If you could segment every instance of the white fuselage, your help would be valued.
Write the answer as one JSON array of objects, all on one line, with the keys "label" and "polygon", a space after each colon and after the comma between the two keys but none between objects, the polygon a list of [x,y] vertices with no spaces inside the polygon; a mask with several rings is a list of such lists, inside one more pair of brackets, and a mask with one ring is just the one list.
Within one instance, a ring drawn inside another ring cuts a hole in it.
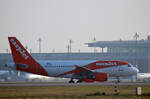
[{"label": "white fuselage", "polygon": [[[55,60],[51,61],[38,61],[45,70],[47,71],[48,75],[49,76],[54,77],[58,77],[58,75],[63,74],[67,72],[75,69],[75,65],[81,66],[81,67],[91,63],[94,62],[96,62],[96,60],[72,60],[74,61],[69,60],[63,61],[58,61]],[[107,73],[110,77],[114,77],[119,76],[119,77],[124,76],[129,76],[136,75],[138,71],[138,69],[130,65],[121,65],[123,66],[118,66],[108,67],[99,69],[91,70],[94,72],[103,72]],[[63,77],[68,78],[69,78],[73,76],[72,74],[68,74],[70,75],[66,75]]]}]

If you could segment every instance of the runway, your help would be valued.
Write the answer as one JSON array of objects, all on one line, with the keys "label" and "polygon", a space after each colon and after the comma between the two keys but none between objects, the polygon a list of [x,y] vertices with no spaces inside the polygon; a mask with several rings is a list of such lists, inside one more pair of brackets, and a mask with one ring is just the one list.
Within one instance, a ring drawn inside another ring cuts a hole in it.
[{"label": "runway", "polygon": [[[13,87],[18,86],[40,86],[38,87],[43,86],[110,86],[116,84],[114,83],[106,83],[108,82],[102,83],[72,83],[58,82],[51,82],[47,83],[49,82],[43,83],[44,82],[40,83],[41,82],[37,83],[30,83],[26,82],[28,83],[22,82],[12,82],[10,83],[0,83],[0,87],[15,86]],[[150,86],[150,83],[118,83],[118,85],[145,85]]]}]

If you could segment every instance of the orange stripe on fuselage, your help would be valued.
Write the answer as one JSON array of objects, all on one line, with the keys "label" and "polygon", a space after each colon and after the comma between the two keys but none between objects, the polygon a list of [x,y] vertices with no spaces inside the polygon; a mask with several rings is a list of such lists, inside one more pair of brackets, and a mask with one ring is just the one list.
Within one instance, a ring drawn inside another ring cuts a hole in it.
[{"label": "orange stripe on fuselage", "polygon": [[[92,63],[91,63],[87,65],[83,66],[84,67],[90,70],[102,69],[107,68],[119,66],[126,65],[130,64],[128,62],[120,61],[97,61]],[[63,74],[57,75],[60,76],[64,76],[70,74],[76,74],[81,72],[83,72],[77,69],[75,69],[70,71],[69,71]]]}]

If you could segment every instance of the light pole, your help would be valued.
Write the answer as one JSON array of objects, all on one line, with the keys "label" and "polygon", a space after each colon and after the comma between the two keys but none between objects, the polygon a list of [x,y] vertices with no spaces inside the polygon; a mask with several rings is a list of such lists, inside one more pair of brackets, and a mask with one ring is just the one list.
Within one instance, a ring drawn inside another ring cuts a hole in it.
[{"label": "light pole", "polygon": [[69,51],[70,49],[70,52],[71,54],[72,46],[73,41],[70,39],[69,41],[70,47]]},{"label": "light pole", "polygon": [[40,37],[37,41],[39,42],[39,53],[41,53],[41,45],[42,39]]},{"label": "light pole", "polygon": [[94,42],[94,53],[98,52],[97,51],[96,48],[96,38],[94,36],[93,40]]},{"label": "light pole", "polygon": [[68,44],[66,48],[67,48],[67,53],[71,52],[70,51],[70,46]]}]

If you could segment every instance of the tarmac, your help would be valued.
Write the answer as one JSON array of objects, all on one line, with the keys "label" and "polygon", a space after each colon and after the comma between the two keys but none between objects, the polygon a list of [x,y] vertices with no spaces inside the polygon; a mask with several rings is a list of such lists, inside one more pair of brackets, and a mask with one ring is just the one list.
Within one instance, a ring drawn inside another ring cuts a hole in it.
[{"label": "tarmac", "polygon": [[[110,83],[106,82],[102,83],[95,82],[97,83],[73,83],[59,82],[32,82],[34,83],[28,82],[8,82],[10,83],[6,82],[8,83],[3,82],[1,84],[0,82],[0,87],[15,86],[13,87],[17,86],[15,87],[20,86],[36,86],[34,87],[38,86],[36,87],[40,86],[38,87],[43,86],[108,86],[115,85],[115,83]],[[149,86],[150,84],[150,83],[135,83],[131,82],[133,83],[118,83],[118,85],[145,85]]]}]

